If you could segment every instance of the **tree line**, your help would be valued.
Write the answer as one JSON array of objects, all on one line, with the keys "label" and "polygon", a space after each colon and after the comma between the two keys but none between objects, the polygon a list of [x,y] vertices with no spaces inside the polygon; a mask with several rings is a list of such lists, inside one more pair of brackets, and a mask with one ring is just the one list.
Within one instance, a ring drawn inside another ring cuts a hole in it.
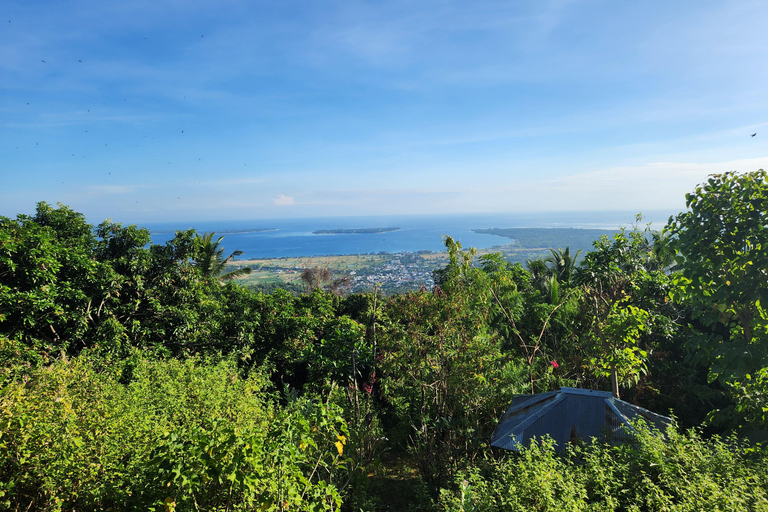
[{"label": "tree line", "polygon": [[[707,502],[722,508],[766,508],[766,456],[759,443],[768,426],[768,316],[765,309],[768,278],[768,184],[762,171],[714,175],[685,197],[687,208],[658,232],[641,224],[597,241],[587,254],[553,248],[549,257],[514,265],[498,254],[478,255],[446,236],[449,264],[435,272],[435,288],[394,295],[323,290],[322,284],[333,280],[318,269],[305,270],[309,292],[296,296],[279,289],[268,295],[241,287],[226,271],[222,237],[182,230],[165,245],[151,244],[148,230],[106,221],[94,227],[68,206],[38,203],[35,214],[0,219],[0,502],[7,509],[86,510],[141,508],[153,510],[385,510],[386,506],[456,510],[536,509],[611,510],[698,510]],[[487,445],[495,424],[515,394],[548,391],[562,386],[609,390],[621,398],[677,419],[664,441],[642,429],[636,444],[616,448],[598,443],[572,447],[561,456],[545,440],[520,454],[498,453]],[[412,502],[391,502],[404,484]]]}]

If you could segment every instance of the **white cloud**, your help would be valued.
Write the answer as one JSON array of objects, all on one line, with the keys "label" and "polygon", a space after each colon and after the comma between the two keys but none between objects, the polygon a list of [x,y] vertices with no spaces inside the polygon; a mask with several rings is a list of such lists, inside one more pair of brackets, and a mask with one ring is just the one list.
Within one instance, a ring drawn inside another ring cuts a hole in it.
[{"label": "white cloud", "polygon": [[289,206],[295,204],[294,198],[283,194],[281,194],[277,197],[272,200],[273,204],[280,206]]},{"label": "white cloud", "polygon": [[466,190],[466,201],[472,204],[479,204],[480,197],[485,198],[485,210],[490,211],[540,211],[549,210],[572,211],[605,210],[673,210],[678,211],[685,206],[685,194],[692,192],[697,185],[705,181],[709,175],[730,171],[747,172],[768,166],[768,157],[711,163],[689,162],[658,162],[635,166],[618,167],[566,176],[556,179],[532,179],[522,183],[511,183],[506,187],[498,187],[493,193],[486,190]]}]

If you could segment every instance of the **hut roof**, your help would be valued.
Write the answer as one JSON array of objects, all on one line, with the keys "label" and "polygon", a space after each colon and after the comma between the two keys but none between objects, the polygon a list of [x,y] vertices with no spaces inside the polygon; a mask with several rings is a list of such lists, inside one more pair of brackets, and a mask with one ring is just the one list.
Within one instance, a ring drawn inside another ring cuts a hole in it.
[{"label": "hut roof", "polygon": [[557,444],[557,449],[562,451],[569,442],[577,440],[589,441],[593,438],[605,439],[610,443],[615,444],[629,439],[632,428],[630,420],[640,417],[650,425],[662,430],[671,423],[671,419],[615,398],[608,392],[563,387],[558,391],[528,395],[519,395],[514,398],[512,404],[500,420],[492,438],[491,445],[497,447],[510,450],[518,450],[527,444],[534,437],[541,438],[548,434]]}]

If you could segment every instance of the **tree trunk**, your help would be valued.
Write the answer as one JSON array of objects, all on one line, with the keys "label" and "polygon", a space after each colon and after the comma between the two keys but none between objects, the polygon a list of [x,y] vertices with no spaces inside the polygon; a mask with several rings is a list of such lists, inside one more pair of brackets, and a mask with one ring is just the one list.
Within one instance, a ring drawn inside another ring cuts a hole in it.
[{"label": "tree trunk", "polygon": [[619,399],[620,397],[619,392],[618,379],[617,368],[614,362],[611,367],[612,391],[613,397]]}]

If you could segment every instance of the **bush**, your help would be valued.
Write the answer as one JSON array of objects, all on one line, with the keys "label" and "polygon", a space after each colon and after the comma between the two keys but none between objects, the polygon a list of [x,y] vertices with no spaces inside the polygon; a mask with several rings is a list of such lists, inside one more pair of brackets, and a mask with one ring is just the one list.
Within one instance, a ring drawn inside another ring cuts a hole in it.
[{"label": "bush", "polygon": [[489,460],[458,475],[452,489],[442,489],[440,505],[447,510],[474,510],[481,511],[514,510],[559,511],[569,510],[632,511],[768,510],[768,460],[755,449],[740,443],[735,437],[704,439],[694,430],[682,433],[671,427],[663,436],[640,426],[635,442],[617,447],[599,444],[568,448],[565,454],[557,454],[551,441],[543,440],[518,453],[509,453],[496,460]]},{"label": "bush", "polygon": [[525,384],[524,367],[501,353],[498,340],[477,326],[467,327],[470,319],[452,299],[421,291],[392,299],[388,308],[392,321],[384,330],[380,343],[383,395],[398,424],[387,433],[394,439],[407,445],[421,476],[434,492],[449,481],[458,470],[465,467],[483,452],[494,429],[497,419],[508,405],[514,393],[522,390]]},{"label": "bush", "polygon": [[78,510],[184,507],[211,510],[235,510],[259,505],[264,510],[339,508],[342,499],[334,484],[345,471],[344,445],[349,434],[338,408],[308,399],[293,399],[281,410],[267,389],[268,380],[260,371],[241,379],[233,361],[154,361],[135,356],[130,363],[104,370],[87,355],[30,371],[27,377],[7,382],[0,393],[0,507],[13,509]]}]

